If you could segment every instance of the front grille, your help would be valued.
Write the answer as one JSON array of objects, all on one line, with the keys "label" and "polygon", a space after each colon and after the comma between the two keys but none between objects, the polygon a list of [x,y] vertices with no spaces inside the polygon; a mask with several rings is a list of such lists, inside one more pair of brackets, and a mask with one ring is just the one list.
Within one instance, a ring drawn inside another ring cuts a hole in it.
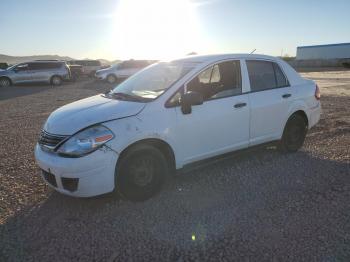
[{"label": "front grille", "polygon": [[78,186],[79,178],[68,178],[63,177],[61,178],[62,184],[62,185],[64,189],[69,191],[72,192],[76,191]]},{"label": "front grille", "polygon": [[43,175],[46,181],[51,185],[55,187],[57,187],[57,184],[56,179],[54,175],[44,170],[42,170]]},{"label": "front grille", "polygon": [[49,133],[44,130],[42,130],[40,134],[38,142],[39,144],[49,148],[51,149],[55,148],[58,144],[68,137],[68,136],[52,134]]}]

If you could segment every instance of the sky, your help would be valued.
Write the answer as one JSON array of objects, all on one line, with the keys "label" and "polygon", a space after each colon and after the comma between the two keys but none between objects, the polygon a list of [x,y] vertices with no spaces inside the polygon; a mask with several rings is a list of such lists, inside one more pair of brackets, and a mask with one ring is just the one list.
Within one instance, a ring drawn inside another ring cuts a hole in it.
[{"label": "sky", "polygon": [[110,60],[121,59],[166,59],[185,55],[190,52],[201,54],[224,53],[248,53],[255,49],[255,53],[278,56],[283,55],[295,56],[297,46],[320,44],[326,44],[350,42],[350,0],[344,0],[195,0],[62,0],[58,1],[40,0],[0,0],[0,54],[17,56],[54,54],[76,58],[106,59]]}]

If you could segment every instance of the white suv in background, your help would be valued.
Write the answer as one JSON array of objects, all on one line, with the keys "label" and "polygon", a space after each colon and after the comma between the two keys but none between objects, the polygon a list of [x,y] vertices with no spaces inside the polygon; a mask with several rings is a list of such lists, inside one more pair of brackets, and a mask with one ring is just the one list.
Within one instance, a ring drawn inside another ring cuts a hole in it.
[{"label": "white suv in background", "polygon": [[129,77],[144,68],[155,62],[156,61],[144,60],[128,60],[117,64],[111,66],[111,67],[104,69],[98,70],[95,75],[96,79],[101,80],[106,80],[108,83],[113,84],[125,79]]},{"label": "white suv in background", "polygon": [[128,78],[109,93],[94,96],[63,106],[52,113],[47,120],[35,149],[35,157],[42,170],[42,174],[47,183],[58,191],[73,196],[88,197],[117,190],[122,196],[132,200],[140,200],[147,199],[159,191],[168,174],[176,169],[180,169],[195,162],[267,142],[276,141],[281,149],[288,152],[297,151],[303,144],[307,131],[319,121],[321,109],[319,89],[314,82],[303,78],[285,62],[275,57],[259,55],[232,54],[228,55],[193,56],[168,62],[157,63]]}]

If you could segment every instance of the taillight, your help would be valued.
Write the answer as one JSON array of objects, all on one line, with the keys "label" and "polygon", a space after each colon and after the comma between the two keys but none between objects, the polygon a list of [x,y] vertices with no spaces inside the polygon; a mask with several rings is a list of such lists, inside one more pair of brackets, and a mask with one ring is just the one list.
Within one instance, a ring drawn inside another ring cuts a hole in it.
[{"label": "taillight", "polygon": [[321,93],[319,88],[317,84],[316,83],[315,96],[316,100],[320,100],[321,96]]}]

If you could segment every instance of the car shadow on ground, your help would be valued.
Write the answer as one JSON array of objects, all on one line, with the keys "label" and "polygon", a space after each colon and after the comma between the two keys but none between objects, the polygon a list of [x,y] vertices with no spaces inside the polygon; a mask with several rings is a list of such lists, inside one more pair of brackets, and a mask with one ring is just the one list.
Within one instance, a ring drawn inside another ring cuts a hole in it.
[{"label": "car shadow on ground", "polygon": [[6,100],[18,97],[35,94],[50,89],[54,88],[58,88],[60,87],[55,87],[51,85],[41,83],[37,83],[35,84],[22,84],[14,85],[7,87],[0,87],[0,101],[2,100]]},{"label": "car shadow on ground", "polygon": [[349,215],[350,170],[349,164],[316,157],[305,151],[292,154],[282,154],[273,148],[259,149],[243,152],[174,177],[161,193],[148,201],[136,203],[120,200],[112,194],[86,199],[73,198],[52,192],[44,202],[26,208],[7,220],[0,228],[0,257],[21,261],[30,258],[59,261],[82,259],[104,261],[124,261],[131,258],[150,260],[196,260],[219,259],[240,260],[246,258],[263,261],[274,260],[311,260],[344,261],[350,256],[349,233],[350,224]]}]

